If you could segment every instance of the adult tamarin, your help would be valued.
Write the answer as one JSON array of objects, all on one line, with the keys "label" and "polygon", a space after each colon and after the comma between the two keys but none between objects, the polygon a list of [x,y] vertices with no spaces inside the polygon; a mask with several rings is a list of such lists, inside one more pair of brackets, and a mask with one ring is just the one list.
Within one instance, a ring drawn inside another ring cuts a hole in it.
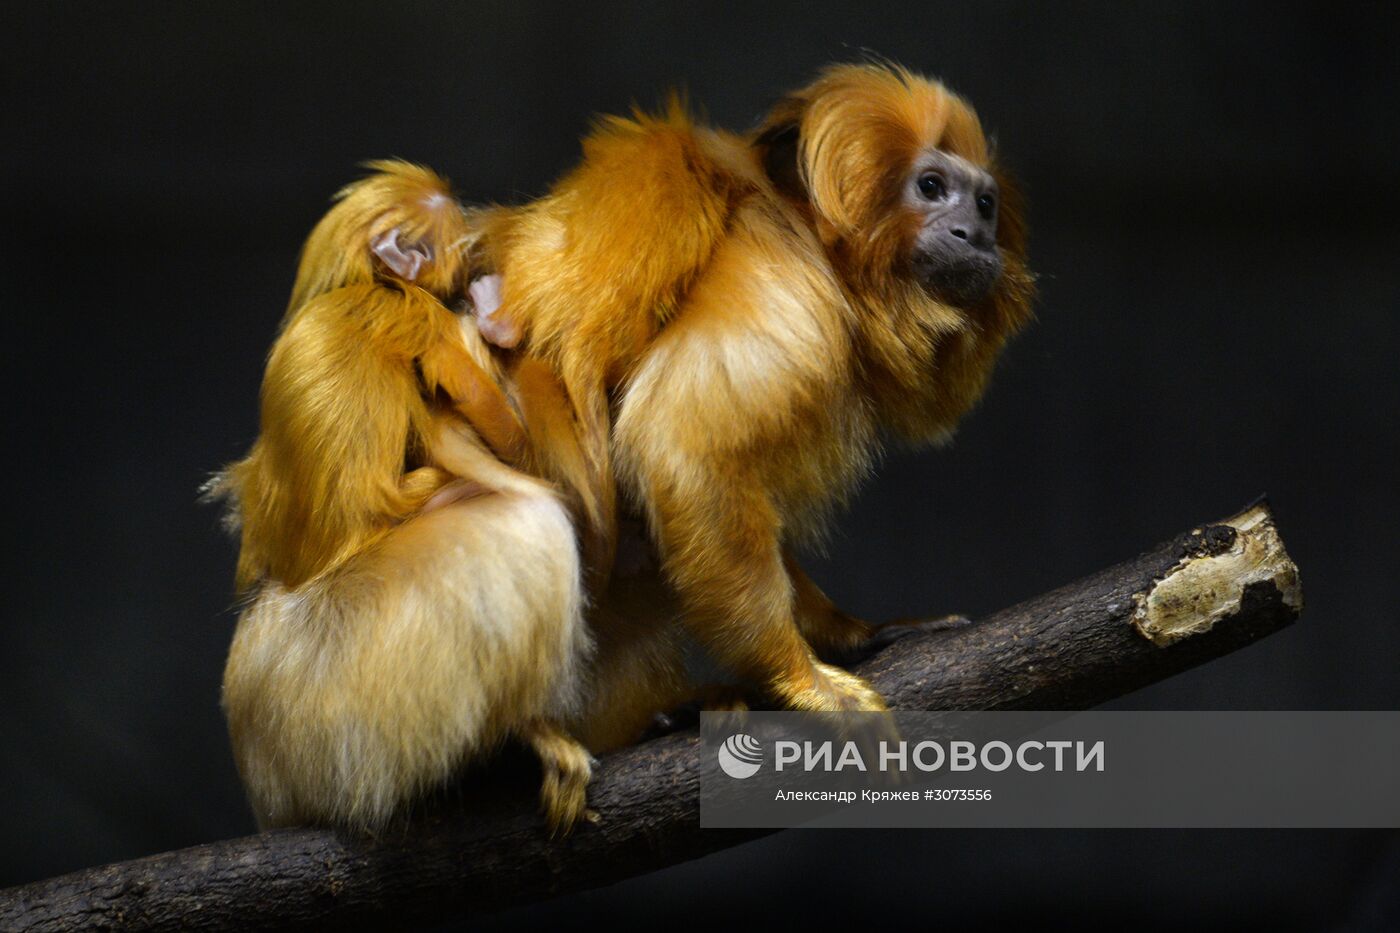
[{"label": "adult tamarin", "polygon": [[699,126],[675,103],[662,115],[606,118],[584,142],[584,161],[545,197],[517,210],[490,215],[484,243],[502,283],[500,313],[524,334],[520,345],[556,368],[576,405],[596,470],[615,470],[626,498],[643,514],[690,631],[743,682],[795,710],[881,710],[884,702],[863,680],[818,658],[855,648],[871,636],[872,627],[835,609],[792,561],[790,545],[811,533],[869,469],[884,435],[919,443],[946,438],[981,393],[1004,342],[1027,320],[1033,295],[1020,202],[1011,181],[995,162],[974,110],[940,84],[888,65],[843,65],[780,102],[757,130],[746,137]]},{"label": "adult tamarin", "polygon": [[[496,727],[480,735],[523,734],[547,721],[552,739],[600,751],[637,738],[655,713],[700,692],[687,673],[683,648],[691,635],[743,684],[795,709],[880,710],[885,704],[866,682],[822,660],[865,644],[874,629],[840,611],[803,575],[790,552],[869,469],[885,434],[916,442],[945,438],[981,393],[1002,345],[1027,319],[1033,292],[1018,201],[967,104],[938,84],[890,66],[837,66],[785,100],[748,136],[700,127],[676,104],[661,115],[605,119],[585,141],[583,163],[536,203],[463,215],[463,272],[439,299],[438,310],[477,275],[501,276],[482,329],[463,327],[476,359],[521,415],[524,457],[580,504],[571,513],[597,560],[591,619],[598,649],[572,714],[541,688],[583,653],[575,617],[541,602],[515,615],[514,606],[579,555],[558,526],[547,534],[474,509],[484,500],[559,517],[546,488],[462,499],[426,514],[380,509],[367,536],[324,550],[341,563],[293,589],[257,557],[262,589],[239,626],[224,695],[231,715],[258,739],[235,736],[245,776],[269,800],[295,799],[277,817],[376,825],[484,743],[448,713],[455,684]],[[613,473],[643,519],[660,559],[608,577]],[[481,352],[480,335],[511,350],[512,366],[542,365],[564,384],[563,403],[523,410],[509,371]],[[479,461],[452,466],[432,445],[432,429],[409,434],[405,447],[432,451],[394,473],[387,457],[373,471],[393,491],[429,466],[481,485]],[[449,390],[433,421],[487,453],[468,425],[500,423],[492,405],[462,406]],[[304,398],[357,397],[332,366],[312,367],[299,382]],[[415,588],[360,601],[365,582],[402,579]],[[430,666],[435,703],[410,703],[421,664]],[[509,630],[516,653],[479,651],[476,640]],[[340,245],[373,255],[385,222]],[[353,459],[354,419],[332,419],[341,451]],[[559,825],[577,816],[582,798],[573,794],[550,811]],[[412,607],[414,622],[384,627],[397,599]],[[267,460],[271,478],[304,475],[286,461]],[[491,658],[467,671],[455,665],[462,654]],[[342,640],[355,645],[354,667],[342,666]],[[528,644],[552,645],[549,657],[530,657]],[[334,476],[335,456],[309,467]],[[273,406],[271,417],[294,421],[298,413]],[[272,508],[269,528],[296,510]],[[309,274],[336,262],[333,252],[313,263]],[[404,391],[388,408],[419,405]],[[509,440],[488,441],[510,461]],[[430,245],[445,256],[453,241]]]}]

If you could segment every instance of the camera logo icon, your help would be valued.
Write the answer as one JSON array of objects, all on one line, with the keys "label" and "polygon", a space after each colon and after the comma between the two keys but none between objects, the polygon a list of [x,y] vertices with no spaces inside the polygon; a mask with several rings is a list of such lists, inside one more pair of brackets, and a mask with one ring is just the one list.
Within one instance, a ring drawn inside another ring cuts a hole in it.
[{"label": "camera logo icon", "polygon": [[762,761],[762,745],[758,740],[748,734],[736,733],[724,741],[717,753],[720,767],[730,778],[743,779],[753,776],[760,768]]}]

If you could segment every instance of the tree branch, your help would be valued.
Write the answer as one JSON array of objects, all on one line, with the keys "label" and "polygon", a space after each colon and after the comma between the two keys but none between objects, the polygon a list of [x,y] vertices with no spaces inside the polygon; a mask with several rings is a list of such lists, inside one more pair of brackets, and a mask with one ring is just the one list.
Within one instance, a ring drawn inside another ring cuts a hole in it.
[{"label": "tree branch", "polygon": [[[239,930],[316,927],[342,929],[432,921],[610,883],[739,843],[762,832],[699,830],[698,821],[700,741],[693,729],[628,748],[601,761],[589,800],[602,819],[562,841],[550,841],[536,812],[534,776],[471,794],[472,808],[442,807],[389,838],[370,840],[314,829],[281,830],[117,863],[0,891],[0,930],[49,931],[83,927],[131,930]],[[1198,528],[1132,560],[959,629],[911,636],[858,666],[896,709],[1080,709],[1108,700],[1244,646],[1295,621],[1302,603],[1298,573],[1278,537],[1268,505],[1261,502],[1229,520]]]}]

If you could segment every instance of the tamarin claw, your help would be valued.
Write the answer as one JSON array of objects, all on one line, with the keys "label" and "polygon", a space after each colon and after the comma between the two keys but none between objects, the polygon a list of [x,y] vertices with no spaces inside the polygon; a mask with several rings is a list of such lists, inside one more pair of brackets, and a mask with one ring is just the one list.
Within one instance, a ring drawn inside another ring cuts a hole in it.
[{"label": "tamarin claw", "polygon": [[879,693],[864,679],[841,668],[820,662],[813,662],[813,681],[808,685],[794,690],[780,687],[777,691],[778,696],[790,709],[813,712],[885,712],[888,708]]},{"label": "tamarin claw", "polygon": [[586,790],[595,761],[584,746],[563,730],[551,724],[539,723],[528,730],[525,738],[540,760],[543,772],[540,804],[552,837],[561,838],[570,834],[578,821],[586,816]]},{"label": "tamarin claw", "polygon": [[951,614],[927,620],[893,622],[878,627],[868,639],[858,649],[860,655],[859,660],[872,656],[898,641],[916,635],[957,630],[973,624],[971,619],[960,614]]}]

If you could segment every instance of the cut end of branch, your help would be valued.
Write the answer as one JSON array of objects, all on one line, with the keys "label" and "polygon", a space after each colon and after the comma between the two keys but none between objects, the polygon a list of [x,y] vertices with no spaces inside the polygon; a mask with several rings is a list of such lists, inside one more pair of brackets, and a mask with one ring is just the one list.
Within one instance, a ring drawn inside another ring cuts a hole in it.
[{"label": "cut end of branch", "polygon": [[1192,536],[1200,539],[1199,547],[1193,549],[1147,590],[1135,595],[1131,621],[1137,632],[1157,646],[1165,646],[1211,630],[1218,624],[1239,615],[1251,590],[1265,586],[1276,589],[1283,604],[1297,613],[1302,610],[1303,600],[1299,571],[1283,546],[1268,505],[1262,502],[1223,522],[1194,530]]}]

